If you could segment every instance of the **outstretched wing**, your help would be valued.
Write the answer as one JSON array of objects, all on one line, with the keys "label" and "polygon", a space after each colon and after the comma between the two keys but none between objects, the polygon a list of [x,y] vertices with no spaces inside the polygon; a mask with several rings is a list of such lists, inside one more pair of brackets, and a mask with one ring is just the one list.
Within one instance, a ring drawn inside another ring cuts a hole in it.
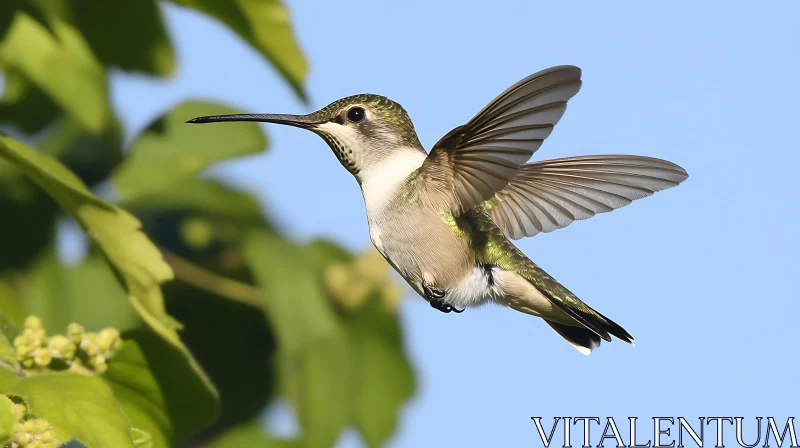
[{"label": "outstretched wing", "polygon": [[679,166],[670,162],[649,157],[622,155],[602,155],[565,158],[538,162],[523,165],[507,186],[484,204],[493,220],[509,238],[516,239],[565,227],[574,221],[584,219],[625,206],[633,201],[679,184],[688,177],[687,172]]},{"label": "outstretched wing", "polygon": [[428,186],[441,192],[452,193],[451,207],[454,212],[461,213],[483,203],[505,187],[518,170],[542,144],[566,110],[567,101],[579,91],[581,84],[581,70],[573,66],[558,66],[538,72],[520,81],[498,96],[467,123],[452,130],[434,146],[422,167],[421,174]]}]

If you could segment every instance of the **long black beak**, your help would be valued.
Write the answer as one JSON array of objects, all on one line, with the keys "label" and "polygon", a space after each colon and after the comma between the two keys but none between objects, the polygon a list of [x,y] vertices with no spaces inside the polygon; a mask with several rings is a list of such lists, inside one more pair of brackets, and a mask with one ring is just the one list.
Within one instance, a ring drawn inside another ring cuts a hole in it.
[{"label": "long black beak", "polygon": [[313,128],[322,122],[307,115],[268,114],[232,114],[230,115],[202,116],[187,121],[186,123],[197,124],[217,122],[241,122],[245,121],[273,123],[292,126],[307,129]]}]

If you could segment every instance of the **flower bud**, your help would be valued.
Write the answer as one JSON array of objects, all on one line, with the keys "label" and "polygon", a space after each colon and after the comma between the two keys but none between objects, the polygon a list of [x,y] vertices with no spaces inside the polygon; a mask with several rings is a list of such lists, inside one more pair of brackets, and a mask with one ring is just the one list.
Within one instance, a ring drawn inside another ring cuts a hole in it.
[{"label": "flower bud", "polygon": [[40,435],[52,430],[52,425],[45,419],[38,418],[36,419],[28,420],[33,422],[33,431],[30,431],[34,434]]},{"label": "flower bud", "polygon": [[22,420],[27,413],[27,409],[25,405],[21,403],[15,403],[13,406],[13,411],[16,416],[17,416],[18,420]]},{"label": "flower bud", "polygon": [[17,446],[21,448],[56,448],[61,445],[55,436],[55,432],[51,423],[44,419],[38,418],[36,419],[31,419],[15,425],[13,439]]},{"label": "flower bud", "polygon": [[21,431],[29,433],[34,434],[35,422],[36,419],[31,419],[24,421],[21,426]]},{"label": "flower bud", "polygon": [[67,371],[75,373],[79,373],[84,374],[86,369],[83,363],[80,358],[75,358],[70,365]]},{"label": "flower bud", "polygon": [[40,318],[34,315],[30,315],[25,319],[24,326],[27,329],[37,329],[41,328],[42,324]]},{"label": "flower bud", "polygon": [[114,343],[111,348],[111,356],[115,356],[122,348],[124,344],[122,338],[118,338]]},{"label": "flower bud", "polygon": [[41,367],[45,367],[49,365],[52,360],[52,356],[51,351],[47,348],[39,348],[34,351],[33,356],[34,361],[37,366]]},{"label": "flower bud", "polygon": [[48,431],[40,436],[38,441],[42,442],[42,448],[57,448],[61,445],[56,438],[56,433],[53,431]]},{"label": "flower bud", "polygon": [[54,431],[50,430],[49,431],[42,433],[38,440],[42,442],[47,446],[53,445],[53,442],[55,442],[55,435]]},{"label": "flower bud", "polygon": [[105,373],[108,367],[106,361],[105,357],[101,355],[97,355],[92,357],[89,361],[89,366],[98,373],[101,374]]},{"label": "flower bud", "polygon": [[20,335],[16,337],[15,337],[13,341],[13,343],[15,347],[20,346],[25,346],[30,345],[31,341],[29,339],[26,335]]},{"label": "flower bud", "polygon": [[107,353],[115,343],[120,337],[119,331],[114,328],[105,328],[99,333],[98,338],[98,346],[101,353]]},{"label": "flower bud", "polygon": [[72,322],[74,323],[69,324],[67,328],[67,336],[71,339],[74,344],[79,345],[81,344],[84,331],[84,328],[80,324]]},{"label": "flower bud", "polygon": [[29,447],[32,440],[33,440],[33,436],[29,433],[22,430],[18,431],[15,431],[14,436],[14,441],[20,446],[25,448]]},{"label": "flower bud", "polygon": [[30,355],[35,349],[35,347],[31,345],[29,339],[24,336],[19,336],[14,339],[15,353],[18,361],[20,361],[30,356]]},{"label": "flower bud", "polygon": [[98,334],[93,332],[85,332],[83,335],[82,340],[80,344],[80,348],[89,356],[95,356],[100,354],[101,352],[98,341]]},{"label": "flower bud", "polygon": [[23,332],[22,337],[28,340],[30,345],[31,345],[35,348],[36,347],[44,346],[47,341],[45,330],[41,328],[25,328]]},{"label": "flower bud", "polygon": [[49,340],[48,347],[50,350],[53,357],[69,360],[74,358],[76,350],[76,346],[68,337],[61,335],[54,335]]}]

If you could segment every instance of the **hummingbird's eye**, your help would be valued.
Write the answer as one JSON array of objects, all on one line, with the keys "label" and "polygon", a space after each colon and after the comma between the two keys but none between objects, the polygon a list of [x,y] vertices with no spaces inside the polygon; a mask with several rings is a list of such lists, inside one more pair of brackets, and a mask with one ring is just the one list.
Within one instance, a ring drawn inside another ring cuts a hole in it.
[{"label": "hummingbird's eye", "polygon": [[347,112],[347,116],[348,120],[354,123],[357,123],[361,121],[365,118],[365,110],[361,107],[353,107]]}]

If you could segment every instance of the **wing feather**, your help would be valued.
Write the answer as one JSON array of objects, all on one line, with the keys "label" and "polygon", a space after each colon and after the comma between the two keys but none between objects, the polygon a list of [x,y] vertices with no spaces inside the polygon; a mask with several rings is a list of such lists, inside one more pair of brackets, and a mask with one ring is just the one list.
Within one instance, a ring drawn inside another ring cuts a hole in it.
[{"label": "wing feather", "polygon": [[688,177],[687,172],[679,166],[670,162],[649,157],[620,155],[602,155],[565,158],[531,163],[522,166],[504,189],[498,192],[484,204],[495,223],[512,239],[516,239],[562,228],[577,220],[581,220],[622,207],[656,192],[678,185]]},{"label": "wing feather", "polygon": [[[557,66],[535,73],[512,86],[493,100],[464,125],[452,130],[435,145],[422,167],[421,174],[427,180],[435,179],[442,185],[434,185],[430,190],[438,192],[445,191],[453,196],[449,203],[454,212],[461,213],[483,203],[505,187],[549,135],[566,110],[567,101],[577,93],[581,85],[581,69],[571,66]],[[431,173],[450,173],[449,177],[432,175]]]}]

